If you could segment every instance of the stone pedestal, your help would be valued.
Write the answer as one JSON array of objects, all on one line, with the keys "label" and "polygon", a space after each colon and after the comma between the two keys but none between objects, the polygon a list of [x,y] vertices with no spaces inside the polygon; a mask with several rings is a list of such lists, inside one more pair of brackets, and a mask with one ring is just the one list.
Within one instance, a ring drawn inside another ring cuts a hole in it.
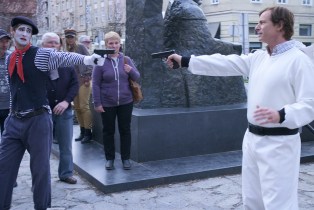
[{"label": "stone pedestal", "polygon": [[[192,108],[178,108],[140,109],[134,108],[133,112],[131,128],[132,136],[131,159],[137,162],[144,162],[185,157],[232,151],[237,150],[241,150],[243,136],[247,127],[246,110],[245,104],[212,107]],[[98,115],[94,120],[94,136],[97,141],[102,142],[101,126],[101,122]],[[119,141],[118,128],[116,128],[116,151],[119,152]]]}]

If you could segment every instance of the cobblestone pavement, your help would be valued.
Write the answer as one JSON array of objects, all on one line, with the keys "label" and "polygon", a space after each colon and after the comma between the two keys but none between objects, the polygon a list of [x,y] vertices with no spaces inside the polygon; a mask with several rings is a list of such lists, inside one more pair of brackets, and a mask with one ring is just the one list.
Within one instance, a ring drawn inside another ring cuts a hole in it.
[{"label": "cobblestone pavement", "polygon": [[[70,185],[59,181],[57,175],[58,159],[52,155],[51,160],[52,186],[52,209],[63,210],[160,210],[198,210],[202,209],[211,210],[237,210],[242,209],[241,192],[241,175],[235,175],[225,176],[191,181],[145,189],[108,194],[105,194],[99,191],[77,174],[74,175],[79,179],[77,185]],[[14,210],[33,210],[31,186],[31,177],[29,167],[29,155],[26,153],[20,167],[18,178],[18,187],[14,189],[12,208]],[[314,163],[301,165],[299,189],[299,202],[300,210],[305,210],[314,209]]]}]

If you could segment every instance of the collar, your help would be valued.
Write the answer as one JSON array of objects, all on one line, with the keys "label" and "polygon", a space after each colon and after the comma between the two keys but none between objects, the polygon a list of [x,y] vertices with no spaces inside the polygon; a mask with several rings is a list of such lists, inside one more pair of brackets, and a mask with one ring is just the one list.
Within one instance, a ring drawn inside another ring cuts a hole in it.
[{"label": "collar", "polygon": [[301,45],[300,42],[298,42],[294,40],[290,40],[279,44],[274,47],[272,53],[270,54],[270,53],[270,50],[268,46],[266,47],[268,52],[268,55],[269,53],[271,57],[272,56],[273,56],[281,54],[289,50],[294,47],[298,47],[298,49]]}]

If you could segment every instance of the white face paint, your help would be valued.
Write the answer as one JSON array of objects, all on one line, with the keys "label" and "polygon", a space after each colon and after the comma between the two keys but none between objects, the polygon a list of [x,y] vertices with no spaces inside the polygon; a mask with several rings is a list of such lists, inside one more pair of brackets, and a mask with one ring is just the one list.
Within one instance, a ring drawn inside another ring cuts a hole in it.
[{"label": "white face paint", "polygon": [[29,43],[32,36],[32,27],[28,25],[22,24],[21,23],[16,29],[13,35],[15,42],[17,47],[23,47],[27,45]]}]

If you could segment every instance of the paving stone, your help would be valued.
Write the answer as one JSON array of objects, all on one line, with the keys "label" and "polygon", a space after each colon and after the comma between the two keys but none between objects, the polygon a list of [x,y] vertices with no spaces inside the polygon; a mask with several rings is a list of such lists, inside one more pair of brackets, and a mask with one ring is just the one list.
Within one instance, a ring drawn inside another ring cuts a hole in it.
[{"label": "paving stone", "polygon": [[[238,210],[243,209],[241,195],[241,178],[240,174],[210,178],[179,183],[159,186],[144,189],[127,191],[116,193],[104,194],[98,190],[83,178],[76,173],[75,175],[78,179],[78,184],[74,185],[70,185],[59,181],[57,173],[58,163],[58,159],[52,154],[51,159],[52,191],[52,209],[63,210],[63,209],[70,210],[132,210],[136,209],[145,210],[203,210]],[[29,168],[29,155],[26,153],[21,164],[17,181],[19,186],[14,189],[13,195],[12,210],[33,210],[32,194],[31,189],[31,176]],[[305,210],[314,209],[314,163],[301,164],[300,172],[299,193],[299,202],[300,210]]]}]

